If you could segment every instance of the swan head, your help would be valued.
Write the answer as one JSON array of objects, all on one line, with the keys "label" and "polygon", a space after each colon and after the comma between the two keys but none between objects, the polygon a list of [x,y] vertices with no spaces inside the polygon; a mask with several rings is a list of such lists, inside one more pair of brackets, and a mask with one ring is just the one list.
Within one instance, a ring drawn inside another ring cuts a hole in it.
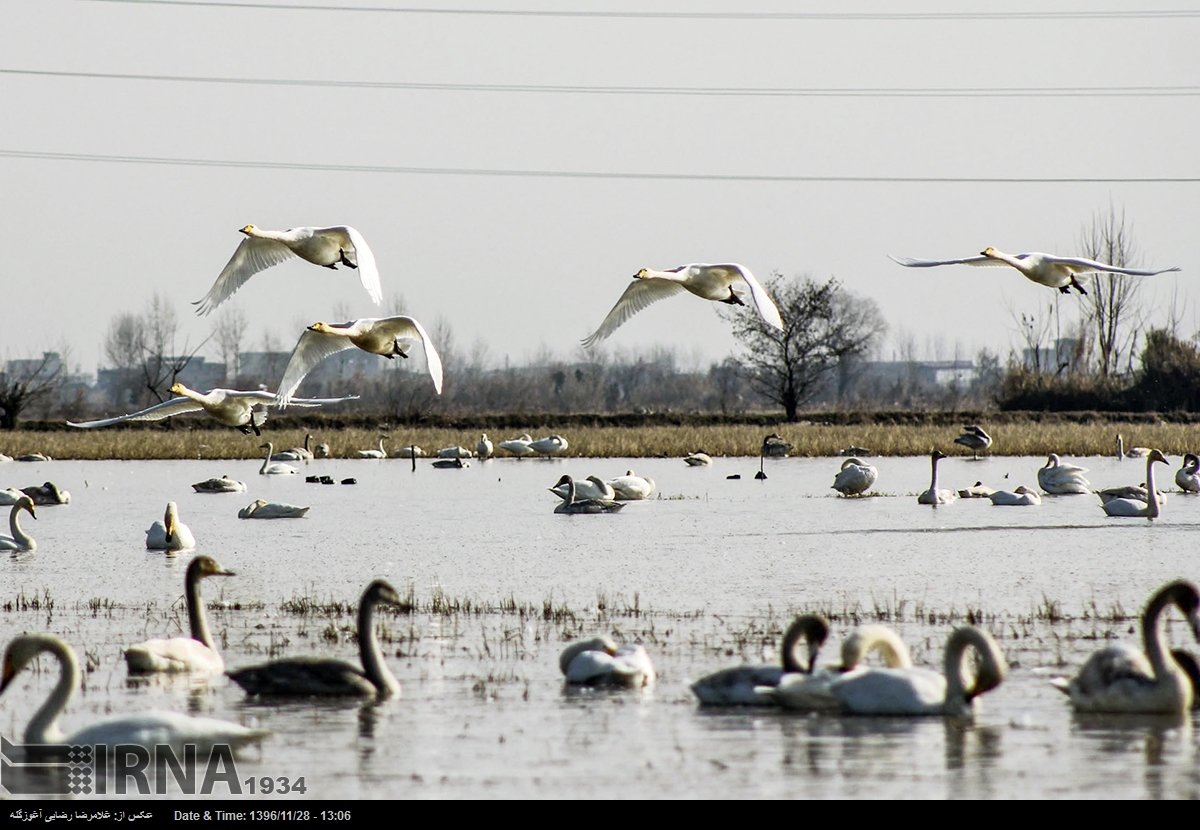
[{"label": "swan head", "polygon": [[1015,488],[1014,492],[1024,495],[1025,494],[1030,494],[1034,491],[1032,491],[1023,485],[1019,485]]},{"label": "swan head", "polygon": [[[785,671],[801,672],[811,674],[815,666],[819,650],[827,638],[830,630],[829,622],[824,616],[817,614],[804,614],[795,618],[785,633],[782,642],[782,657]],[[802,639],[806,642],[808,654],[807,666],[803,664],[795,657],[795,648]]]},{"label": "swan head", "polygon": [[248,236],[252,236],[258,231],[257,227],[251,224],[249,224],[238,230],[242,233]]},{"label": "swan head", "polygon": [[939,450],[935,449],[931,451],[931,459],[935,461],[949,457]]},{"label": "swan head", "polygon": [[226,570],[212,557],[205,555],[200,555],[193,559],[188,568],[188,577],[197,579],[212,576],[232,576],[236,575],[234,572]]},{"label": "swan head", "polygon": [[1052,452],[1049,456],[1044,468],[1058,467],[1060,463],[1060,459],[1058,455]]},{"label": "swan head", "polygon": [[1156,600],[1160,601],[1173,602],[1185,616],[1195,637],[1200,641],[1200,592],[1191,582],[1184,580],[1179,580],[1168,584],[1159,590],[1147,606],[1156,604]]},{"label": "swan head", "polygon": [[50,635],[27,634],[15,637],[9,644],[4,654],[2,672],[0,676],[0,695],[6,690],[13,679],[21,670],[43,652],[51,649],[50,641],[59,639]]},{"label": "swan head", "polygon": [[1147,457],[1148,464],[1156,462],[1168,463],[1167,459],[1161,451],[1156,449],[1152,449]]},{"label": "swan head", "polygon": [[319,321],[306,328],[307,330],[327,334],[332,333],[329,324]]},{"label": "swan head", "polygon": [[377,579],[370,584],[364,593],[362,600],[364,604],[384,603],[398,607],[404,607],[405,603],[392,585],[385,580]]},{"label": "swan head", "polygon": [[996,249],[990,246],[980,253],[986,257],[992,258],[996,257],[997,253]]},{"label": "swan head", "polygon": [[633,275],[633,279],[644,279],[648,278],[649,274],[648,269],[643,268]]},{"label": "swan head", "polygon": [[557,489],[565,487],[570,488],[573,482],[571,476],[564,474],[553,487],[547,489],[554,493]]},{"label": "swan head", "polygon": [[610,655],[616,655],[617,645],[609,636],[599,636],[577,642],[564,649],[560,655],[560,669],[565,676],[571,663],[578,655],[588,651],[600,651]]},{"label": "swan head", "polygon": [[35,504],[30,496],[24,495],[16,501],[14,505],[15,509],[24,509],[36,520]]},{"label": "swan head", "polygon": [[186,388],[183,384],[179,382],[175,382],[171,386],[169,391],[173,394],[180,395],[184,395]]}]

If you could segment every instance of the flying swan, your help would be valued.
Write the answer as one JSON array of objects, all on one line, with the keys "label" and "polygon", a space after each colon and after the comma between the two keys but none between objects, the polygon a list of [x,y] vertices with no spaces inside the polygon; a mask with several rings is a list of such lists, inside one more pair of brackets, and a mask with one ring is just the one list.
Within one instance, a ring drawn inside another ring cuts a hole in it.
[{"label": "flying swan", "polygon": [[640,270],[596,331],[581,342],[587,348],[608,337],[631,317],[651,304],[685,290],[703,299],[730,304],[745,305],[743,288],[748,289],[755,308],[766,323],[776,329],[783,331],[783,323],[778,310],[770,296],[748,269],[740,264],[714,264],[696,263],[662,271],[646,268]]},{"label": "flying swan", "polygon": [[1151,276],[1169,272],[1179,272],[1181,268],[1175,267],[1151,271],[1127,269],[1081,257],[1063,257],[1037,252],[1032,252],[1013,255],[989,247],[978,256],[939,261],[896,257],[889,255],[890,259],[905,267],[935,267],[944,265],[963,264],[975,266],[999,266],[1008,265],[1018,270],[1033,282],[1068,293],[1073,286],[1080,294],[1088,294],[1077,280],[1075,276],[1092,273],[1114,273],[1135,276]]},{"label": "flying swan", "polygon": [[341,324],[315,323],[302,333],[290,357],[279,385],[277,403],[281,408],[292,404],[295,391],[306,376],[326,358],[343,351],[355,348],[393,360],[397,356],[407,358],[412,344],[420,343],[423,349],[427,367],[437,393],[441,395],[443,384],[443,369],[440,357],[424,327],[414,318],[405,315],[385,318],[364,318]]},{"label": "flying swan", "polygon": [[191,636],[166,639],[152,639],[125,649],[124,656],[130,673],[179,672],[218,674],[224,672],[224,663],[210,632],[200,590],[200,581],[211,576],[234,576],[233,572],[227,571],[212,557],[201,555],[192,560],[187,569],[185,579],[185,593]]},{"label": "flying swan", "polygon": [[358,269],[361,282],[375,304],[380,306],[382,298],[379,276],[374,257],[363,236],[354,227],[338,226],[325,228],[303,227],[271,232],[248,224],[239,231],[246,236],[205,297],[195,303],[199,315],[208,315],[234,293],[253,275],[293,257],[299,257],[311,263],[336,270],[338,264]]}]

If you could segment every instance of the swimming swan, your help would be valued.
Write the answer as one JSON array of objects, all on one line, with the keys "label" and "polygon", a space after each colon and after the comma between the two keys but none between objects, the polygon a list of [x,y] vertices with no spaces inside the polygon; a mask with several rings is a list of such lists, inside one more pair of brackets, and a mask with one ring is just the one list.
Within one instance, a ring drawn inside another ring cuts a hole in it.
[{"label": "swimming swan", "polygon": [[357,623],[361,669],[345,661],[331,658],[300,657],[275,661],[230,672],[228,676],[249,694],[277,696],[291,695],[368,696],[398,696],[401,691],[400,683],[389,670],[380,647],[374,625],[375,606],[381,603],[402,607],[404,603],[393,587],[384,580],[375,580],[367,587],[360,601]]},{"label": "swimming swan", "polygon": [[362,459],[383,459],[387,458],[387,454],[384,448],[384,442],[387,436],[380,436],[378,448],[376,449],[360,450],[356,452],[356,457]]},{"label": "swimming swan", "polygon": [[311,263],[336,270],[338,264],[358,269],[361,282],[375,304],[380,306],[382,297],[379,275],[374,257],[364,238],[355,228],[347,226],[293,228],[283,231],[270,231],[247,225],[239,231],[246,235],[204,298],[193,303],[199,315],[207,315],[234,293],[253,275],[293,257],[299,257]]},{"label": "swimming swan", "polygon": [[980,427],[976,425],[963,426],[963,433],[954,439],[953,443],[965,446],[973,452],[973,460],[978,460],[978,452],[988,449],[993,444],[993,439]]},{"label": "swimming swan", "polygon": [[1069,696],[1072,706],[1078,711],[1153,714],[1182,713],[1191,707],[1194,695],[1187,673],[1168,653],[1160,617],[1167,605],[1175,604],[1186,618],[1194,636],[1200,639],[1200,594],[1192,583],[1180,580],[1168,584],[1157,590],[1147,604],[1141,619],[1144,652],[1126,643],[1116,643],[1090,656],[1074,679],[1057,678],[1050,682]]},{"label": "swimming swan", "polygon": [[69,504],[72,498],[68,491],[60,489],[52,482],[47,481],[41,486],[30,486],[21,488],[21,492],[30,497],[36,505],[62,505]]},{"label": "swimming swan", "polygon": [[212,478],[205,481],[196,483],[192,485],[195,492],[200,493],[215,493],[244,492],[248,489],[245,483],[231,478],[224,474],[221,478]]},{"label": "swimming swan", "polygon": [[918,503],[926,505],[944,505],[953,503],[957,497],[956,493],[952,490],[938,489],[938,474],[937,465],[939,460],[948,457],[937,450],[932,450],[931,455],[932,476],[930,488],[918,496]]},{"label": "swimming swan", "polygon": [[1088,469],[1074,465],[1062,463],[1058,455],[1051,452],[1045,465],[1039,469],[1037,474],[1039,486],[1047,493],[1053,495],[1076,494],[1091,494],[1091,485],[1084,476]]},{"label": "swimming swan", "polygon": [[1157,495],[1153,473],[1153,466],[1156,462],[1167,463],[1167,458],[1157,449],[1151,451],[1147,457],[1146,472],[1146,483],[1147,501],[1143,502],[1134,498],[1114,498],[1102,502],[1102,508],[1107,515],[1115,517],[1129,517],[1153,519],[1160,515],[1160,504],[1161,498]]},{"label": "swimming swan", "polygon": [[625,475],[616,477],[606,481],[616,493],[615,497],[618,501],[641,500],[648,498],[654,492],[656,485],[652,479],[635,475],[632,470],[627,470]]},{"label": "swimming swan", "polygon": [[9,525],[11,536],[0,536],[0,550],[19,551],[32,551],[36,549],[36,541],[21,530],[18,515],[21,510],[25,510],[36,520],[36,515],[34,503],[27,495],[22,495],[12,506],[9,518]]},{"label": "swimming swan", "polygon": [[994,506],[1036,506],[1042,503],[1040,495],[1020,484],[1014,491],[995,491],[988,496]]},{"label": "swimming swan", "polygon": [[1116,456],[1119,461],[1125,458],[1143,458],[1150,453],[1150,449],[1145,447],[1134,447],[1127,449],[1124,448],[1122,435],[1119,432],[1116,436]]},{"label": "swimming swan", "polygon": [[[955,629],[947,640],[944,661],[944,674],[924,668],[875,668],[862,672],[847,672],[844,677],[835,679],[829,684],[829,694],[841,713],[858,715],[933,716],[940,715],[959,716],[971,713],[975,698],[999,685],[1007,672],[1007,665],[1002,652],[990,634],[972,625]],[[973,647],[979,655],[977,674],[969,685],[964,678],[964,657],[967,647]]]},{"label": "swimming swan", "polygon": [[167,550],[174,551],[196,548],[195,538],[187,525],[179,522],[177,503],[172,501],[167,503],[165,514],[163,522],[154,522],[146,532],[146,548],[153,550]]},{"label": "swimming swan", "polygon": [[[703,677],[690,685],[702,706],[728,706],[735,705],[770,706],[778,704],[772,692],[786,675],[796,674],[807,676],[813,671],[819,649],[829,634],[829,623],[822,615],[806,614],[796,617],[783,634],[780,649],[781,665],[745,665],[721,670]],[[796,647],[805,642],[807,652],[805,661],[799,658]]]},{"label": "swimming swan", "polygon": [[879,670],[875,667],[860,665],[870,652],[878,652],[888,669],[907,669],[913,666],[909,648],[894,630],[881,624],[866,624],[858,627],[842,641],[840,665],[822,667],[805,675],[795,674],[783,677],[774,689],[765,689],[775,703],[790,709],[806,711],[832,711],[837,709],[839,704],[831,692],[834,683],[859,675]]},{"label": "swimming swan", "polygon": [[845,496],[857,496],[862,494],[874,484],[878,477],[878,471],[875,466],[866,464],[857,458],[848,458],[843,462],[831,488],[836,490]]},{"label": "swimming swan", "polygon": [[560,655],[560,669],[569,684],[596,686],[620,686],[638,688],[653,684],[656,679],[656,672],[644,646],[627,644],[619,647],[607,635],[578,642],[567,647]]},{"label": "swimming swan", "polygon": [[57,722],[75,690],[80,687],[81,675],[78,661],[72,648],[58,637],[48,634],[26,634],[14,638],[9,644],[4,655],[0,694],[7,689],[18,672],[41,654],[49,653],[59,661],[59,678],[50,696],[32,717],[24,733],[24,743],[84,746],[134,744],[149,748],[165,743],[181,754],[186,745],[195,745],[197,753],[208,753],[214,745],[223,744],[236,749],[260,741],[271,734],[270,730],[250,728],[218,719],[193,717],[172,712],[149,711],[103,719],[69,736],[61,731]]},{"label": "swimming swan", "polygon": [[200,588],[200,581],[211,576],[234,576],[233,572],[227,571],[212,557],[200,554],[190,562],[185,575],[185,593],[191,636],[149,640],[125,649],[124,656],[129,673],[169,672],[173,673],[186,672],[218,674],[224,671],[224,663],[210,632]]},{"label": "swimming swan", "polygon": [[703,299],[731,304],[744,305],[742,288],[748,289],[754,306],[764,321],[777,330],[783,331],[783,323],[777,308],[768,293],[746,267],[738,264],[714,264],[696,263],[662,271],[646,268],[640,270],[596,331],[581,342],[587,348],[608,337],[632,316],[653,303],[686,290]]},{"label": "swimming swan", "polygon": [[777,434],[772,433],[764,438],[763,442],[760,448],[760,457],[787,457],[789,452],[793,449],[793,445],[785,441]]},{"label": "swimming swan", "polygon": [[1185,493],[1200,493],[1200,457],[1193,453],[1189,453],[1184,456],[1182,467],[1175,474],[1175,482]]},{"label": "swimming swan", "polygon": [[701,450],[695,450],[683,459],[689,467],[706,467],[712,465],[712,459],[709,454]]},{"label": "swimming swan", "polygon": [[302,518],[309,511],[310,507],[299,507],[294,505],[279,503],[269,503],[262,499],[258,499],[238,512],[238,517],[242,519],[267,519],[290,518]]},{"label": "swimming swan", "polygon": [[412,344],[420,343],[423,349],[427,369],[433,381],[436,392],[441,395],[443,384],[443,369],[440,357],[424,327],[414,318],[405,315],[385,318],[364,318],[341,324],[315,323],[302,333],[294,348],[279,385],[277,403],[282,408],[291,404],[296,390],[307,375],[318,365],[330,356],[354,348],[392,360],[397,356],[407,359]]},{"label": "swimming swan", "polygon": [[299,470],[295,467],[282,463],[275,463],[271,462],[271,457],[273,450],[273,443],[267,442],[259,447],[267,450],[263,463],[259,471],[260,475],[282,475],[298,474]]},{"label": "swimming swan", "polygon": [[[586,499],[595,499],[616,500],[616,494],[611,485],[595,476],[589,476],[584,481],[574,481],[577,498]],[[574,480],[568,475],[563,475],[554,486],[547,489],[564,500],[568,498],[569,490],[569,484]]]},{"label": "swimming swan", "polygon": [[[70,426],[77,428],[96,428],[134,420],[159,420],[181,414],[203,411],[223,425],[236,428],[245,434],[261,435],[260,427],[268,417],[264,408],[276,405],[276,395],[268,391],[241,391],[218,388],[202,393],[189,389],[181,383],[174,383],[169,391],[179,396],[140,411],[112,418],[80,423],[66,422]],[[290,401],[291,405],[312,407],[356,399],[357,395],[339,398],[323,399],[294,399]]]},{"label": "swimming swan", "polygon": [[889,255],[892,260],[906,267],[932,267],[956,264],[966,264],[974,266],[995,266],[1008,265],[1018,270],[1033,282],[1068,293],[1073,286],[1081,294],[1087,293],[1076,279],[1076,275],[1100,272],[1123,274],[1133,276],[1149,276],[1182,270],[1176,267],[1152,271],[1125,269],[1082,257],[1062,257],[1033,251],[1012,256],[989,246],[981,255],[957,259],[936,261],[896,257]]},{"label": "swimming swan", "polygon": [[[577,485],[569,475],[564,475],[567,494],[563,501],[555,507],[554,512],[558,514],[578,515],[587,514],[615,513],[620,511],[625,505],[607,498],[578,498]],[[556,491],[551,487],[552,492]]]}]

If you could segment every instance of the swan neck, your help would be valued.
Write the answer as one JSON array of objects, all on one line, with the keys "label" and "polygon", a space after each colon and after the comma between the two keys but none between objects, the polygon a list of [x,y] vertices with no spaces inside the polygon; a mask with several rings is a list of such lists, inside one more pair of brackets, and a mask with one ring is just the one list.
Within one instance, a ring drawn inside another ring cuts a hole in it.
[{"label": "swan neck", "polygon": [[[962,627],[953,631],[947,642],[944,666],[946,684],[945,710],[948,715],[969,711],[974,697],[995,687],[1002,681],[1007,669],[1006,663],[994,640],[975,627]],[[963,667],[965,652],[968,647],[974,647],[980,656],[979,668],[972,687],[968,690],[964,677]]]},{"label": "swan neck", "polygon": [[16,504],[11,508],[9,522],[11,535],[14,541],[25,550],[34,550],[34,544],[33,539],[24,532],[20,526],[19,517],[19,512],[24,508],[22,504]]},{"label": "swan neck", "polygon": [[197,568],[189,567],[185,585],[185,593],[192,639],[199,641],[215,652],[216,648],[209,629],[206,612],[200,590],[200,582],[203,577]]},{"label": "swan neck", "polygon": [[1176,666],[1174,660],[1167,657],[1168,649],[1159,619],[1166,606],[1174,602],[1173,594],[1169,591],[1161,591],[1151,599],[1142,617],[1142,633],[1145,652],[1154,670],[1156,680],[1161,680]]},{"label": "swan neck", "polygon": [[1146,482],[1148,501],[1148,506],[1147,517],[1151,519],[1156,518],[1160,515],[1160,507],[1155,483],[1153,470],[1156,460],[1152,458],[1148,458],[1147,463],[1146,478]]},{"label": "swan neck", "polygon": [[57,658],[60,666],[59,678],[48,698],[34,714],[25,730],[24,739],[27,744],[55,744],[64,743],[65,736],[58,724],[58,720],[70,699],[73,692],[80,684],[81,675],[78,662],[71,647],[57,638],[46,637],[42,642],[41,650],[49,652]]},{"label": "swan neck", "polygon": [[267,442],[266,455],[262,466],[260,469],[260,473],[265,473],[266,470],[271,461],[271,457],[273,453],[273,446],[271,442]]},{"label": "swan neck", "polygon": [[379,644],[374,624],[374,613],[377,600],[373,595],[366,595],[360,604],[358,619],[358,633],[361,659],[365,675],[376,687],[380,694],[399,694],[400,684],[388,668]]},{"label": "swan neck", "polygon": [[1030,269],[1027,263],[1013,256],[997,250],[993,249],[990,257],[1010,265],[1023,273],[1029,273]]},{"label": "swan neck", "polygon": [[938,489],[938,457],[931,457],[931,464],[932,469],[931,478],[931,490],[936,493]]}]

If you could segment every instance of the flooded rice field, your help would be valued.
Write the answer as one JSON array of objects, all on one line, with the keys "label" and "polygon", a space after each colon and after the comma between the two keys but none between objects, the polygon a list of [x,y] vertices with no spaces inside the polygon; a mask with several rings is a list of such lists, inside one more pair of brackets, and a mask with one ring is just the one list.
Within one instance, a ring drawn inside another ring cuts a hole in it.
[{"label": "flooded rice field", "polygon": [[[876,497],[844,499],[829,488],[841,460],[769,459],[766,481],[755,481],[758,459],[717,459],[710,468],[687,468],[680,459],[472,461],[466,470],[434,470],[424,461],[315,460],[303,473],[356,478],[355,486],[310,484],[301,476],[260,476],[255,461],[51,462],[0,466],[0,488],[53,482],[72,493],[70,505],[42,508],[22,525],[39,544],[35,552],[7,553],[0,565],[0,637],[48,631],[69,641],[89,670],[61,722],[68,734],[108,714],[163,708],[265,727],[274,735],[239,756],[239,776],[305,777],[306,794],[256,796],[279,803],[303,798],[588,797],[947,797],[1200,797],[1196,728],[1188,718],[1075,715],[1049,678],[1070,674],[1108,640],[1139,641],[1137,616],[1151,591],[1173,578],[1200,578],[1195,558],[1200,498],[1171,494],[1158,520],[1107,518],[1094,495],[1045,498],[1041,507],[997,507],[980,498],[931,509],[915,502],[930,480],[928,458],[880,458]],[[820,610],[834,621],[823,659],[836,660],[838,640],[858,623],[878,620],[897,627],[920,665],[941,666],[943,644],[953,626],[975,621],[995,634],[1010,664],[1006,682],[981,698],[974,719],[861,718],[699,708],[687,685],[705,673],[744,662],[777,662],[781,630],[799,610]],[[121,648],[142,640],[187,632],[182,580],[192,553],[147,552],[144,532],[174,499],[198,546],[237,576],[203,582],[210,621],[229,668],[283,656],[322,654],[357,662],[354,607],[368,581],[386,577],[412,605],[403,613],[382,613],[378,630],[389,665],[404,687],[401,697],[376,703],[316,700],[258,701],[222,676],[206,684],[181,678],[130,681]],[[659,680],[644,692],[565,688],[557,663],[563,645],[598,632],[647,646]],[[613,477],[630,468],[657,481],[656,495],[615,515],[555,516],[549,487],[562,475]],[[941,464],[942,487],[1036,485],[1040,458],[949,459]],[[0,734],[17,739],[58,678],[54,659],[44,657],[0,698]],[[1094,488],[1144,481],[1144,462],[1083,458]],[[312,507],[303,520],[244,521],[237,512],[256,498]],[[249,484],[249,493],[195,494],[190,484],[226,473]],[[1169,611],[1168,634],[1175,645],[1192,646],[1177,612]],[[1163,490],[1179,464],[1156,467]]]}]

